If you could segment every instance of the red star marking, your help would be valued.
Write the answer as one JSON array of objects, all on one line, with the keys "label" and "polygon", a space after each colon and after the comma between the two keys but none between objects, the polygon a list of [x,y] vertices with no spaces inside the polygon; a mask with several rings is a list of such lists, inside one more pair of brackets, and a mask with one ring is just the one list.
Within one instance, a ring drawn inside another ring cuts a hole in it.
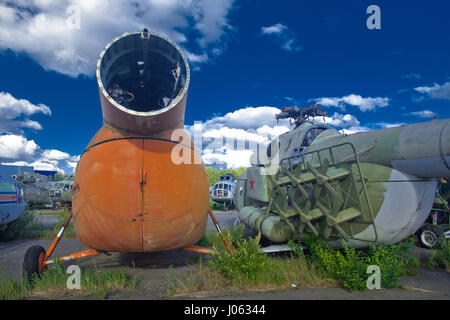
[{"label": "red star marking", "polygon": [[254,186],[255,181],[252,177],[250,181],[249,180],[250,184],[250,191],[253,191],[251,190],[255,191]]}]

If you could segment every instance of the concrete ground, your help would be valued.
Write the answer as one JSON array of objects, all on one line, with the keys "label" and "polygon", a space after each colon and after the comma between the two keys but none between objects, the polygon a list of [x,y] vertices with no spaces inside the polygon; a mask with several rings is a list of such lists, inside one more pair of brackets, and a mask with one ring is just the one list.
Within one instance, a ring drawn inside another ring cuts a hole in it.
[{"label": "concrete ground", "polygon": [[[222,290],[218,292],[201,293],[172,297],[176,299],[194,299],[261,300],[334,299],[450,299],[450,273],[445,271],[422,268],[418,268],[418,274],[414,276],[404,276],[401,281],[402,288],[359,291],[351,293],[343,289],[337,288],[292,288],[287,290],[269,291],[250,291]],[[203,255],[182,250],[170,250],[172,251],[141,254],[129,254],[113,253],[109,256],[103,254],[98,256],[81,259],[66,264],[76,264],[83,268],[118,269],[135,272],[139,287],[135,290],[113,293],[107,298],[112,299],[167,299],[166,293],[170,276],[174,273],[179,274],[195,269]],[[22,278],[22,263],[25,252],[31,245],[40,245],[47,249],[52,240],[19,240],[0,244],[0,266],[3,278]],[[62,256],[87,249],[76,239],[62,239],[55,251],[53,257]],[[232,227],[236,220],[238,214],[234,211],[213,211],[222,228]],[[52,215],[41,216],[42,222],[45,227],[51,227],[57,220]],[[420,248],[415,248],[415,252],[420,261],[425,261],[429,254],[428,250]],[[210,218],[207,228],[211,230],[215,228]]]}]

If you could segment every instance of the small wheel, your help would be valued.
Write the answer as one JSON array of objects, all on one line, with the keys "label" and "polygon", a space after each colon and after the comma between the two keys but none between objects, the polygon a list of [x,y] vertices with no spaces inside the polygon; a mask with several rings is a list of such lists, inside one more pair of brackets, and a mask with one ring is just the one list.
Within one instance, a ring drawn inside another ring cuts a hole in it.
[{"label": "small wheel", "polygon": [[36,276],[40,276],[44,272],[45,268],[44,262],[45,254],[46,253],[45,249],[41,246],[36,245],[29,248],[25,254],[23,263],[23,267],[24,277],[30,281]]},{"label": "small wheel", "polygon": [[426,248],[431,249],[435,248],[438,242],[438,239],[442,236],[442,232],[438,226],[430,225],[426,225],[420,229],[418,234],[420,243],[422,247]]}]

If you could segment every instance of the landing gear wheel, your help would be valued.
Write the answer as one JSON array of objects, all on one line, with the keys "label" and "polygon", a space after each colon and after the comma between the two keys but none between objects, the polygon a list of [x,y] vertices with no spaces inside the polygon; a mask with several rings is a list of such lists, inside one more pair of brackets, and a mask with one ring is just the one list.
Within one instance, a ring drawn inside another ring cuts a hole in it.
[{"label": "landing gear wheel", "polygon": [[24,276],[27,280],[31,282],[35,276],[39,276],[43,273],[45,269],[44,261],[46,250],[41,246],[36,245],[29,248],[26,253],[24,259],[23,264],[23,268]]},{"label": "landing gear wheel", "polygon": [[418,235],[419,241],[421,246],[428,249],[432,249],[436,247],[439,238],[442,237],[443,233],[441,229],[437,226],[431,225],[425,225],[419,230]]}]

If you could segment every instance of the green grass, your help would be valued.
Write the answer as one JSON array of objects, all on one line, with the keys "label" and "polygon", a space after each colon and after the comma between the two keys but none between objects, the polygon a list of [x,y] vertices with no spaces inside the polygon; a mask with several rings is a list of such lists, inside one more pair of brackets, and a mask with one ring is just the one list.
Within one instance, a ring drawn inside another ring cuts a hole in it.
[{"label": "green grass", "polygon": [[220,254],[209,257],[205,263],[201,262],[198,269],[187,276],[170,274],[170,295],[215,290],[226,288],[262,289],[287,288],[293,285],[307,287],[320,287],[341,286],[349,291],[366,289],[368,276],[367,269],[369,265],[376,265],[380,267],[381,275],[381,287],[388,288],[396,287],[402,276],[406,274],[414,274],[414,267],[418,266],[418,261],[414,258],[412,248],[413,238],[399,244],[389,245],[370,246],[364,250],[358,250],[353,248],[333,249],[320,239],[312,238],[302,243],[289,242],[293,252],[286,254],[266,254],[261,252],[259,244],[253,238],[244,238],[243,225],[234,228],[222,230],[228,240],[234,247],[232,254],[227,251],[222,241],[217,233],[206,233],[197,244],[203,246],[212,247]]},{"label": "green grass", "polygon": [[0,280],[0,300],[16,300],[30,298],[53,298],[70,296],[91,296],[98,299],[104,299],[112,292],[120,290],[128,290],[136,288],[136,278],[134,273],[130,276],[123,271],[119,270],[112,270],[108,271],[93,269],[89,269],[81,270],[81,282],[80,289],[67,289],[67,280],[70,275],[66,271],[61,265],[58,264],[51,267],[47,270],[39,277],[35,277],[30,283],[24,280]]},{"label": "green grass", "polygon": [[[56,236],[60,230],[66,219],[69,214],[68,208],[54,214],[56,215],[58,220],[51,230],[44,230],[38,234],[39,238],[52,238]],[[63,238],[75,238],[76,236],[74,229],[73,222],[73,218],[64,231],[63,236]]]},{"label": "green grass", "polygon": [[206,263],[201,258],[197,269],[187,274],[176,274],[172,269],[169,273],[169,286],[168,295],[191,293],[201,291],[209,291],[220,290],[224,288],[257,289],[265,290],[276,288],[280,289],[290,287],[293,283],[297,286],[316,287],[325,287],[336,286],[336,282],[308,261],[301,251],[285,255],[269,255],[261,252],[259,244],[252,238],[248,239],[244,238],[244,228],[242,224],[235,227],[222,230],[228,241],[234,248],[231,255],[227,250],[222,240],[217,232],[207,232],[197,244],[203,246],[212,247],[220,254],[206,257]]},{"label": "green grass", "polygon": [[[224,204],[222,203],[218,203],[212,200],[209,200],[209,206],[211,210],[223,210],[224,208]],[[227,210],[233,210],[235,208],[233,204],[226,204]]]},{"label": "green grass", "polygon": [[22,299],[27,296],[30,290],[30,285],[27,283],[23,281],[19,281],[15,279],[11,279],[7,280],[0,279],[0,300],[17,300]]},{"label": "green grass", "polygon": [[428,261],[427,262],[427,266],[434,268],[441,268],[446,270],[450,270],[450,240],[442,238],[438,240],[437,248],[432,250]]},{"label": "green grass", "polygon": [[418,267],[418,261],[413,255],[412,247],[414,238],[411,238],[404,242],[397,244],[370,246],[364,250],[357,250],[353,248],[344,247],[342,250],[332,249],[322,240],[315,238],[310,238],[305,241],[306,248],[311,261],[326,274],[330,277],[339,281],[344,288],[350,291],[357,290],[365,290],[367,287],[367,279],[371,275],[367,273],[367,268],[372,265],[376,265],[380,268],[381,280],[381,287],[386,288],[392,288],[398,286],[398,282],[404,274],[414,275],[414,271],[413,267]]},{"label": "green grass", "polygon": [[51,209],[51,206],[49,207],[45,205],[41,204],[34,204],[32,205],[27,205],[26,208],[28,210],[36,210],[47,209]]},{"label": "green grass", "polygon": [[40,224],[37,219],[34,211],[26,210],[19,218],[9,224],[0,226],[0,242],[10,241],[19,239],[34,238],[38,233],[39,235]]},{"label": "green grass", "polygon": [[[57,211],[53,213],[57,218],[57,223],[50,229],[42,230],[40,222],[37,218],[38,214],[34,211],[26,210],[18,219],[7,225],[0,226],[0,242],[12,241],[22,239],[51,239],[55,237],[60,230],[70,212],[66,209],[61,211]],[[73,221],[71,221],[65,230],[62,238],[75,238],[76,236],[73,225]]]}]

